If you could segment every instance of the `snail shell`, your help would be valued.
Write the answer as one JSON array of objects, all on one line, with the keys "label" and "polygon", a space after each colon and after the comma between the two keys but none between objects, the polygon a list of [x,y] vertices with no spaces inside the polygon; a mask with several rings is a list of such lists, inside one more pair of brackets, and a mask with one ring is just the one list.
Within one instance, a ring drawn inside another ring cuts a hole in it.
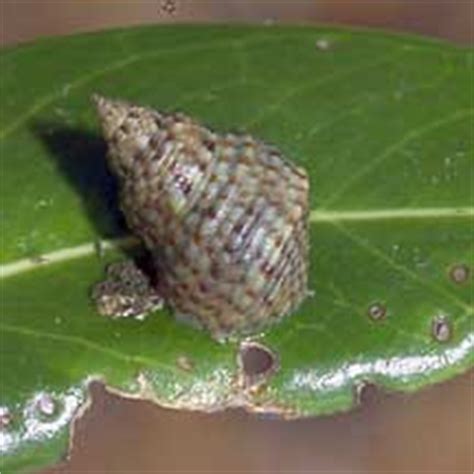
[{"label": "snail shell", "polygon": [[159,292],[178,317],[188,319],[209,330],[216,339],[235,333],[249,333],[295,310],[307,294],[308,240],[308,198],[309,184],[306,172],[284,159],[276,149],[247,135],[217,134],[182,114],[166,115],[151,109],[94,96],[104,135],[109,147],[108,160],[110,167],[119,180],[121,206],[131,230],[142,239],[154,258]]}]

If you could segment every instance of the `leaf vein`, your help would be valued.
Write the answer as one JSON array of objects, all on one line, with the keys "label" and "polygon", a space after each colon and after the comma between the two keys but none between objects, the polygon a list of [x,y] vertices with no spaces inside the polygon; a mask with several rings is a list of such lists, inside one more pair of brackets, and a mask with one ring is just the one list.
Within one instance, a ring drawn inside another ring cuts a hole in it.
[{"label": "leaf vein", "polygon": [[0,327],[1,331],[13,333],[27,337],[32,337],[70,344],[96,351],[127,363],[132,363],[153,367],[159,367],[174,372],[177,370],[170,365],[148,357],[126,354],[110,347],[106,347],[81,337],[55,333],[51,333],[4,323],[0,323]]},{"label": "leaf vein", "polygon": [[[144,52],[133,54],[124,59],[112,63],[83,75],[67,85],[69,90],[77,89],[97,78],[107,74],[118,70],[137,62],[154,57],[164,56],[170,54],[176,54],[207,50],[224,49],[236,44],[236,39],[218,44],[214,41],[210,41],[199,44],[194,44],[191,46],[171,48],[164,50]],[[19,128],[24,123],[38,112],[52,103],[63,95],[63,90],[66,85],[64,83],[57,91],[46,95],[40,99],[31,107],[2,130],[0,130],[0,140],[4,139]],[[262,42],[274,40],[276,38],[268,36],[256,35]],[[252,44],[251,39],[239,40],[246,45]]]},{"label": "leaf vein", "polygon": [[249,127],[254,126],[261,121],[270,117],[280,110],[288,100],[295,96],[304,92],[308,89],[320,86],[334,80],[339,80],[356,72],[368,68],[379,66],[382,64],[390,64],[394,63],[399,54],[392,54],[390,57],[378,61],[374,61],[368,64],[365,63],[358,66],[326,75],[316,81],[312,79],[296,86],[283,95],[281,99],[268,105],[262,109],[262,112],[253,119],[244,124],[244,126]]},{"label": "leaf vein", "polygon": [[355,243],[368,252],[378,258],[386,262],[389,266],[405,275],[420,285],[434,290],[443,295],[465,311],[472,312],[473,308],[442,287],[427,280],[423,280],[414,272],[405,266],[397,263],[385,253],[374,247],[369,245],[353,232],[348,230],[344,225],[333,222],[333,226]]},{"label": "leaf vein", "polygon": [[[311,223],[325,223],[334,224],[346,221],[372,221],[383,220],[441,218],[474,218],[474,208],[470,207],[461,208],[430,208],[408,209],[387,209],[363,211],[351,210],[332,211],[312,210],[309,218]],[[38,259],[30,258],[18,260],[0,265],[0,280],[22,273],[56,263],[72,260],[76,258],[85,257],[97,253],[97,246],[93,243],[87,243],[77,246],[56,250],[43,255]],[[101,251],[131,248],[139,245],[139,240],[132,236],[112,240],[100,241],[100,247]]]},{"label": "leaf vein", "polygon": [[411,141],[422,136],[426,133],[432,131],[449,123],[466,117],[474,114],[474,109],[470,109],[458,110],[449,116],[442,119],[433,120],[424,126],[413,130],[404,135],[401,139],[390,145],[372,160],[362,167],[342,184],[338,188],[328,199],[323,202],[321,206],[325,208],[336,200],[348,190],[352,186],[359,181],[394,153]]}]

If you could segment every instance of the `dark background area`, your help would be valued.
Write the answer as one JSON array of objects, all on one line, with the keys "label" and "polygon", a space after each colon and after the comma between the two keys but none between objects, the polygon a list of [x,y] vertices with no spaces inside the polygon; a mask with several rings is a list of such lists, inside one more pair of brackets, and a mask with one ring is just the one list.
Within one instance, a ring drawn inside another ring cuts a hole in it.
[{"label": "dark background area", "polygon": [[[265,420],[239,410],[231,410],[217,414],[181,412],[159,408],[150,403],[122,399],[106,392],[103,386],[96,384],[92,387],[93,405],[76,425],[74,446],[70,460],[45,472],[192,472],[196,473],[277,472],[360,472],[435,473],[472,472],[474,468],[473,444],[473,391],[474,371],[415,394],[386,394],[373,388],[366,392],[361,406],[348,413],[298,421]],[[44,0],[2,0],[0,42],[4,45],[33,40],[39,36],[64,34],[137,24],[172,22],[217,22],[333,23],[375,27],[445,38],[463,44],[472,44],[474,37],[474,4],[469,0],[416,0],[406,1],[372,0],[291,1],[209,0],[180,1]]]}]

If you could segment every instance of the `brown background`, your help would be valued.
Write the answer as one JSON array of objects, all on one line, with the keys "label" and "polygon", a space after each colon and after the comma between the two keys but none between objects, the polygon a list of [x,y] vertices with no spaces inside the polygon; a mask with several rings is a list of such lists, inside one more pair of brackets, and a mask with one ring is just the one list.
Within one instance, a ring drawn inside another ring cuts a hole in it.
[{"label": "brown background", "polygon": [[[465,43],[474,40],[473,17],[473,1],[467,0],[278,0],[117,0],[2,0],[2,21],[1,42],[6,43],[18,42],[35,38],[40,35],[53,35],[135,24],[166,22],[204,22],[215,21],[260,22],[264,21],[318,23],[337,23],[374,26],[415,32],[442,37]],[[175,8],[166,8],[170,4]]]},{"label": "brown background", "polygon": [[[414,395],[383,394],[376,390],[369,391],[360,407],[347,414],[288,422],[261,419],[237,410],[212,415],[165,410],[147,403],[121,399],[106,393],[98,383],[92,387],[94,405],[77,424],[75,443],[70,461],[46,472],[191,472],[195,473],[280,472],[358,472],[437,473],[472,472],[474,468],[473,443],[473,391],[474,371],[450,381],[424,390]],[[1,4],[1,45],[31,40],[39,36],[61,34],[134,24],[185,21],[215,21],[337,23],[382,27],[444,37],[460,43],[471,44],[474,38],[474,4],[469,0],[358,1],[354,0],[310,1],[219,1],[203,0],[171,2],[173,8],[166,7],[167,1],[123,1],[63,0],[51,1],[3,0]]]}]

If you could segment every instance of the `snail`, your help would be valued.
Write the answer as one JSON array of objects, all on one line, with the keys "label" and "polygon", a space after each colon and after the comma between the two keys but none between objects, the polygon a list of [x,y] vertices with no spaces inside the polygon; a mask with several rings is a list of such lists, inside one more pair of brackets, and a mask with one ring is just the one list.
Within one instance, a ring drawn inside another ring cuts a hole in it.
[{"label": "snail", "polygon": [[108,146],[108,164],[119,183],[121,208],[132,232],[142,240],[151,256],[156,274],[156,290],[178,318],[188,320],[208,330],[213,338],[222,339],[235,334],[248,334],[264,327],[295,311],[307,294],[309,181],[306,172],[283,157],[277,149],[248,135],[218,134],[183,114],[164,114],[147,107],[136,106],[123,101],[94,96],[103,134]]}]

